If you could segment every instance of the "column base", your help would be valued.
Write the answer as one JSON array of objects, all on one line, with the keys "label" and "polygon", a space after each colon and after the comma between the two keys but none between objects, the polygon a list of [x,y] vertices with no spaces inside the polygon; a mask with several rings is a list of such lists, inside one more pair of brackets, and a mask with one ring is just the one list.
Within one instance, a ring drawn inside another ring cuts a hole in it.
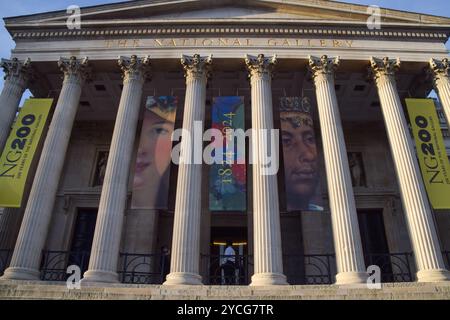
[{"label": "column base", "polygon": [[192,273],[180,272],[175,272],[168,275],[167,274],[166,281],[162,284],[165,285],[169,285],[167,286],[176,285],[203,285],[202,281],[202,277],[200,275]]},{"label": "column base", "polygon": [[368,276],[367,273],[363,272],[341,272],[336,275],[336,285],[358,284],[362,284],[367,283]]},{"label": "column base", "polygon": [[9,267],[11,268],[7,268],[4,272],[4,274],[0,279],[1,280],[40,280],[40,272],[37,270],[27,268],[13,267]]},{"label": "column base", "polygon": [[450,279],[450,273],[448,270],[442,269],[431,269],[429,270],[422,270],[416,273],[418,283],[419,282],[436,282],[449,281]]},{"label": "column base", "polygon": [[251,286],[267,286],[284,285],[288,285],[286,276],[282,274],[278,273],[257,273],[259,274],[254,274],[252,277],[252,281],[250,285]]},{"label": "column base", "polygon": [[116,272],[112,272],[100,270],[89,270],[84,273],[83,278],[81,281],[82,284],[95,283],[117,283],[119,282],[119,278],[117,273]]}]

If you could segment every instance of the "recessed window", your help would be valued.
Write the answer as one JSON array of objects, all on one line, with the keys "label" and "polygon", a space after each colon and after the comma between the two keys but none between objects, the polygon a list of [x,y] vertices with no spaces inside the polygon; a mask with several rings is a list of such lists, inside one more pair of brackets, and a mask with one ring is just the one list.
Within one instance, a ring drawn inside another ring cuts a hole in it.
[{"label": "recessed window", "polygon": [[365,90],[366,86],[364,85],[357,85],[354,87],[354,91],[356,91],[361,92]]},{"label": "recessed window", "polygon": [[103,85],[95,85],[95,89],[98,91],[106,91],[106,87]]},{"label": "recessed window", "polygon": [[353,187],[367,187],[365,170],[364,168],[364,164],[362,154],[361,152],[347,152],[349,164],[351,177]]},{"label": "recessed window", "polygon": [[105,178],[106,169],[106,165],[108,162],[109,151],[98,151],[97,154],[95,167],[93,183],[92,184],[93,187],[102,186]]}]

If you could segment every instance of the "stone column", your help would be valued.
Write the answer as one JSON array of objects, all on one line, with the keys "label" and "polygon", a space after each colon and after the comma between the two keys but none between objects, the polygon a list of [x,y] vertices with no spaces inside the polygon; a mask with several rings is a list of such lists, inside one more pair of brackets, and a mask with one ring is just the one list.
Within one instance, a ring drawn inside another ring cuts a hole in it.
[{"label": "stone column", "polygon": [[62,88],[49,130],[47,135],[26,208],[10,266],[6,271],[2,279],[34,280],[39,279],[39,270],[41,254],[44,247],[51,218],[58,185],[61,174],[74,120],[76,114],[83,85],[88,73],[88,59],[79,60],[74,57],[68,59],[61,59],[58,64],[64,74],[64,79]]},{"label": "stone column", "polygon": [[4,86],[0,96],[0,154],[2,153],[8,137],[17,112],[19,107],[19,103],[26,88],[31,75],[30,60],[28,59],[22,63],[16,57],[11,60],[1,59],[1,66],[4,70],[5,76]]},{"label": "stone column", "polygon": [[[199,274],[200,254],[201,199],[202,164],[203,126],[205,113],[206,87],[209,69],[212,63],[212,56],[204,57],[197,54],[191,56],[182,56],[181,63],[185,71],[186,81],[186,92],[183,123],[183,136],[181,141],[180,160],[178,171],[178,176],[171,256],[171,270],[164,285],[202,285],[202,279]],[[201,136],[194,135],[194,126],[200,124]],[[195,159],[200,160],[200,163],[196,163]]]},{"label": "stone column", "polygon": [[419,282],[430,282],[447,280],[449,275],[445,268],[431,209],[429,204],[414,150],[413,144],[397,90],[395,78],[395,72],[400,66],[400,60],[391,60],[386,57],[382,59],[371,58],[371,65],[376,83],[380,100],[395,166],[412,244],[418,269],[417,276]]},{"label": "stone column", "polygon": [[283,272],[281,232],[277,177],[277,170],[268,170],[269,165],[278,167],[278,163],[268,163],[267,157],[278,152],[272,144],[270,136],[274,127],[273,116],[271,83],[272,79],[272,70],[276,62],[276,56],[266,57],[262,53],[256,57],[247,55],[245,61],[248,70],[251,84],[252,118],[252,141],[251,146],[252,150],[253,204],[254,256],[254,273],[251,284],[252,286],[275,285],[287,285],[286,277]]},{"label": "stone column", "polygon": [[449,60],[446,58],[441,61],[434,59],[430,59],[430,67],[432,71],[434,78],[434,87],[438,94],[443,110],[445,114],[448,126],[450,127],[450,75],[449,77],[450,69]]},{"label": "stone column", "polygon": [[365,267],[357,214],[345,142],[335,89],[334,72],[339,64],[339,58],[329,59],[326,55],[319,58],[309,57],[309,67],[313,75],[316,91],[317,101],[323,145],[331,214],[334,243],[337,267],[336,284],[353,284],[366,282],[367,276]]},{"label": "stone column", "polygon": [[90,282],[118,282],[118,276],[117,271],[120,245],[127,198],[129,175],[132,155],[144,84],[149,75],[150,57],[140,58],[134,55],[129,58],[119,58],[119,63],[124,77],[122,93],[112,139],[106,171],[102,190],[88,270],[84,275],[83,283]]}]

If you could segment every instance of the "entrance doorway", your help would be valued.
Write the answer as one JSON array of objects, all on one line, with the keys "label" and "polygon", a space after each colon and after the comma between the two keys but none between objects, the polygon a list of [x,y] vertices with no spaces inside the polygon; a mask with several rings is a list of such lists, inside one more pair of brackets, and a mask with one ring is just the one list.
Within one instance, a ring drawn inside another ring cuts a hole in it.
[{"label": "entrance doorway", "polygon": [[366,266],[375,265],[379,266],[381,270],[383,282],[393,282],[393,275],[390,254],[385,231],[383,216],[383,209],[366,209],[364,210],[358,210],[358,219],[365,262]]},{"label": "entrance doorway", "polygon": [[[247,228],[243,227],[213,227],[211,230],[211,235],[210,256],[208,257],[209,267],[209,284],[214,285],[247,285],[249,282],[248,275],[249,265]],[[227,249],[227,243],[231,243],[231,249]]]},{"label": "entrance doorway", "polygon": [[79,209],[77,214],[74,232],[73,234],[69,258],[69,265],[77,265],[80,267],[82,274],[88,269],[89,259],[91,249],[94,235],[97,216],[97,209]]}]

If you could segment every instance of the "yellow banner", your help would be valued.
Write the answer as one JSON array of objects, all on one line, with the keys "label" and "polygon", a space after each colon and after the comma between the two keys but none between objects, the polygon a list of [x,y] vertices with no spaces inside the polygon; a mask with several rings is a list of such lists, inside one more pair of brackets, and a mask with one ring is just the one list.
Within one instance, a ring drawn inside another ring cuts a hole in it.
[{"label": "yellow banner", "polygon": [[29,170],[43,131],[49,112],[54,99],[28,99],[22,108],[8,139],[0,159],[0,207],[5,207],[20,208],[24,190]]},{"label": "yellow banner", "polygon": [[435,105],[433,99],[406,99],[406,102],[414,137],[416,144],[417,157],[418,157],[423,178],[430,202],[434,209],[450,209],[450,165],[445,146]]}]

